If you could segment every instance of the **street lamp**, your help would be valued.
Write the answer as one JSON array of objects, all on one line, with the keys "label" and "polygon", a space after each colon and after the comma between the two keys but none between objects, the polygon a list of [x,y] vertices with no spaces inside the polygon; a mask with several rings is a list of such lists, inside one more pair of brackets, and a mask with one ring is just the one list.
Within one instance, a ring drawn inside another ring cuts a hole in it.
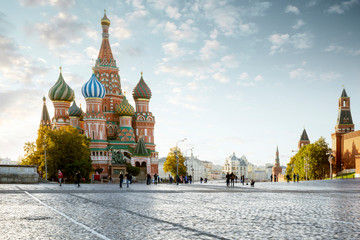
[{"label": "street lamp", "polygon": [[[177,153],[179,153],[177,151],[177,147],[179,142],[183,142],[188,139],[185,138],[181,140],[178,140],[176,143],[176,148],[174,152],[175,153],[175,157],[177,162],[177,173],[176,178],[178,178],[178,170],[179,160]],[[177,180],[177,186],[179,184],[178,181],[178,179]]]},{"label": "street lamp", "polygon": [[46,151],[46,140],[47,136],[45,135],[44,147],[45,153],[45,166],[46,180],[47,182],[47,166]]},{"label": "street lamp", "polygon": [[328,152],[329,156],[328,160],[330,165],[330,178],[332,181],[332,170],[333,158],[332,151],[330,151]]},{"label": "street lamp", "polygon": [[306,155],[305,160],[304,168],[306,175],[306,182],[308,179],[308,163],[309,157],[307,156]]}]

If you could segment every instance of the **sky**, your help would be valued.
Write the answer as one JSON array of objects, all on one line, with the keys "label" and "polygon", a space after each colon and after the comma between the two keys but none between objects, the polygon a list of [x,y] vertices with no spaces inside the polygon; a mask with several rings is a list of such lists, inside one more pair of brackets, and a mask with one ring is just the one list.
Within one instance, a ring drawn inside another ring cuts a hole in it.
[{"label": "sky", "polygon": [[[101,45],[101,20],[105,9],[110,22],[110,41],[113,54],[119,68],[122,87],[126,92],[130,103],[134,106],[131,92],[139,80],[141,70],[146,82],[152,91],[149,110],[156,116],[155,141],[160,157],[166,157],[170,149],[177,144],[186,155],[190,155],[190,147],[199,159],[221,164],[234,152],[239,157],[245,155],[249,162],[258,165],[275,162],[275,152],[278,145],[281,165],[288,163],[295,150],[304,127],[312,143],[323,136],[330,145],[338,113],[338,100],[344,86],[351,101],[351,111],[356,130],[360,123],[360,0],[333,1],[329,0],[258,1],[244,0],[225,1],[219,0],[148,0],[105,1],[47,0],[0,1],[0,157],[8,157],[14,160],[23,155],[23,143],[36,140],[43,103],[42,99],[58,79],[60,65],[65,81],[75,92],[76,102],[85,108],[85,101],[81,93],[81,87],[89,79]],[[48,98],[47,105],[51,118],[54,111],[52,103]]]}]

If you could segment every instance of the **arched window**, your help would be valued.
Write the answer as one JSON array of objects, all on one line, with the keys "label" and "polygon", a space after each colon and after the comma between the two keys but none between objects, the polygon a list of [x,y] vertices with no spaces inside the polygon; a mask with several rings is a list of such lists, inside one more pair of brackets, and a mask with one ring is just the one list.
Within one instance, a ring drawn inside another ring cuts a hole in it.
[{"label": "arched window", "polygon": [[146,167],[146,162],[142,162],[141,165],[141,167]]},{"label": "arched window", "polygon": [[135,162],[135,166],[138,167],[140,167],[140,162],[136,161],[138,162]]}]

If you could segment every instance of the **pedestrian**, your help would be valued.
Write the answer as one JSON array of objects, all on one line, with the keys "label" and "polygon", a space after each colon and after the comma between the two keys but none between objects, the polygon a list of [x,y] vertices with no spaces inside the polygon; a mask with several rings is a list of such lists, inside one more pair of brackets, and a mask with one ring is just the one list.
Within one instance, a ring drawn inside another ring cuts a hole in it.
[{"label": "pedestrian", "polygon": [[122,188],[122,187],[124,176],[122,171],[121,170],[119,176],[120,184],[120,188]]},{"label": "pedestrian", "polygon": [[270,179],[272,183],[273,181],[273,174],[271,174],[271,179]]},{"label": "pedestrian", "polygon": [[149,185],[151,184],[151,176],[148,172],[147,176],[147,180],[146,184]]},{"label": "pedestrian", "polygon": [[244,185],[245,181],[245,176],[243,175],[240,177],[242,178],[241,182],[242,180],[242,185]]},{"label": "pedestrian", "polygon": [[179,185],[180,179],[179,175],[177,175],[176,178],[176,184]]},{"label": "pedestrian", "polygon": [[155,172],[154,177],[154,185],[157,185],[157,174]]},{"label": "pedestrian", "polygon": [[228,172],[226,175],[226,183],[227,187],[229,187],[230,181],[230,175]]},{"label": "pedestrian", "polygon": [[62,170],[58,170],[58,176],[59,182],[59,186],[62,186],[62,182],[63,174],[61,171]]},{"label": "pedestrian", "polygon": [[293,182],[297,181],[296,180],[296,174],[294,172],[293,177]]},{"label": "pedestrian", "polygon": [[127,188],[129,188],[130,178],[130,174],[128,173],[125,174],[126,180]]},{"label": "pedestrian", "polygon": [[255,182],[256,181],[252,179],[251,182],[251,187],[254,187]]},{"label": "pedestrian", "polygon": [[234,187],[234,184],[235,176],[233,172],[230,174],[231,186]]},{"label": "pedestrian", "polygon": [[81,177],[80,171],[76,171],[78,172],[75,174],[76,183],[78,187],[80,187],[80,183]]},{"label": "pedestrian", "polygon": [[129,179],[131,185],[132,183],[132,174],[133,173],[129,172]]},{"label": "pedestrian", "polygon": [[189,181],[191,185],[192,183],[192,175],[189,175]]},{"label": "pedestrian", "polygon": [[297,182],[299,182],[299,174],[297,174]]},{"label": "pedestrian", "polygon": [[235,175],[235,183],[237,183],[238,179],[237,175],[236,177]]},{"label": "pedestrian", "polygon": [[201,178],[200,176],[200,182],[202,185],[203,180],[202,176]]},{"label": "pedestrian", "polygon": [[169,173],[169,181],[171,185],[173,180],[171,175]]}]

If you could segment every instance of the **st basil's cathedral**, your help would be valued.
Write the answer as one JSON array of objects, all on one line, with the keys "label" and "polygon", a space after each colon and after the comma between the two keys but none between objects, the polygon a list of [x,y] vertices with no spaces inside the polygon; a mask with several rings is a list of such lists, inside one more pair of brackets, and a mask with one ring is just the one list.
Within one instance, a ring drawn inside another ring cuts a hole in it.
[{"label": "st basil's cathedral", "polygon": [[121,88],[121,84],[118,67],[112,53],[109,41],[109,33],[110,21],[104,12],[104,16],[101,20],[102,34],[102,42],[98,57],[93,68],[93,73],[88,81],[83,85],[81,90],[86,102],[86,110],[85,112],[75,104],[75,100],[74,91],[68,86],[64,79],[60,67],[60,74],[56,82],[49,91],[48,95],[54,106],[54,117],[50,120],[45,97],[43,99],[44,103],[41,118],[41,125],[46,125],[54,129],[69,125],[74,127],[91,139],[90,149],[93,169],[103,169],[102,174],[109,175],[109,167],[112,163],[113,155],[121,153],[122,159],[134,166],[146,168],[146,172],[151,174],[158,173],[158,152],[156,152],[154,141],[154,132],[155,118],[149,108],[150,99],[152,95],[150,89],[144,80],[142,72],[139,82],[133,90],[132,95],[135,102],[135,109],[128,101]]}]

